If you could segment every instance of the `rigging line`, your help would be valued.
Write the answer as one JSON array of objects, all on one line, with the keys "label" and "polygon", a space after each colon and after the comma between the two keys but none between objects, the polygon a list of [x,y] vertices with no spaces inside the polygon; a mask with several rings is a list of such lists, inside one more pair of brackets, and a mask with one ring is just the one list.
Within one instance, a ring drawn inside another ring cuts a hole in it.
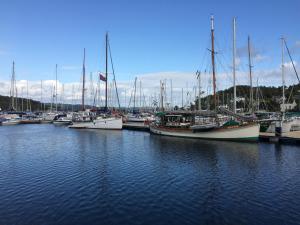
[{"label": "rigging line", "polygon": [[128,105],[128,110],[130,107],[131,102],[132,100],[133,94],[133,90],[131,90],[131,93]]},{"label": "rigging line", "polygon": [[[294,85],[291,85],[292,89],[291,89],[289,97],[287,101],[287,103],[289,103],[292,96],[293,95]],[[289,89],[288,87],[287,92]]]},{"label": "rigging line", "polygon": [[115,77],[114,67],[112,57],[111,51],[110,42],[108,41],[109,52],[112,69],[113,74],[114,78],[113,80],[115,85],[116,94],[118,102],[118,106],[120,110],[120,104],[118,92],[117,85]]},{"label": "rigging line", "polygon": [[283,38],[285,45],[286,48],[290,59],[295,73],[297,77],[299,84],[300,82],[300,80],[296,69],[292,58],[288,47],[287,48],[287,44],[285,38]]},{"label": "rigging line", "polygon": [[[202,71],[203,69],[203,65],[205,64],[205,60],[207,60],[208,54],[208,52],[206,48],[205,47],[203,54],[203,56],[201,62],[199,71]],[[205,46],[208,46],[210,42],[210,37],[207,41],[207,45]]]}]

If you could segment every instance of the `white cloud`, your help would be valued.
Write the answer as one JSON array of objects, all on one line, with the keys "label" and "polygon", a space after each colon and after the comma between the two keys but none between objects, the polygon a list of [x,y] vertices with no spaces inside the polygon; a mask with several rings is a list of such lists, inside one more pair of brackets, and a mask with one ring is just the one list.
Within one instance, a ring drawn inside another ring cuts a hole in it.
[{"label": "white cloud", "polygon": [[[173,104],[181,105],[182,97],[182,88],[184,91],[184,101],[192,101],[195,94],[195,88],[198,84],[195,73],[193,72],[182,72],[178,71],[170,72],[158,72],[138,75],[138,77],[136,97],[138,106],[140,101],[140,80],[142,84],[142,100],[144,95],[147,102],[159,99],[160,87],[160,80],[166,82],[166,91],[167,97],[166,101],[170,103],[171,91],[170,87],[172,79],[173,95]],[[82,82],[71,82],[63,84],[59,81],[57,89],[59,102],[64,102],[80,104],[82,92]],[[272,86],[277,86],[281,85],[281,69],[279,65],[277,68],[270,70],[253,70],[253,82],[256,86],[257,77],[259,80],[259,85]],[[134,80],[117,80],[117,83],[121,105],[128,106],[130,98],[133,94],[134,86]],[[55,80],[44,80],[43,83],[42,97],[44,102],[51,102],[51,97],[55,92]],[[219,73],[217,70],[217,89],[219,90],[233,86],[232,85],[232,72],[226,73]],[[41,100],[41,81],[28,81],[28,96],[36,100]],[[96,81],[97,73],[94,73],[94,83],[92,86],[88,78],[86,82],[86,104],[93,104],[96,90],[98,90]],[[206,93],[212,93],[212,77],[211,73],[201,73],[201,89]],[[291,63],[286,63],[285,66],[286,84],[289,85],[297,82]],[[236,75],[237,85],[249,85],[249,77],[248,72],[237,71]],[[17,82],[18,96],[27,97],[27,80],[18,80]],[[0,80],[0,95],[9,95],[10,87],[10,81],[6,80]],[[110,100],[110,105],[117,105],[115,90],[109,92],[109,96],[113,96],[113,100]],[[101,82],[100,91],[101,99],[103,105],[104,95],[104,82]],[[299,67],[296,61],[295,64],[299,72]],[[62,90],[64,85],[64,93]]]},{"label": "white cloud", "polygon": [[268,57],[264,55],[258,54],[256,54],[253,59],[255,62],[261,62],[266,60],[267,58],[268,60]]}]

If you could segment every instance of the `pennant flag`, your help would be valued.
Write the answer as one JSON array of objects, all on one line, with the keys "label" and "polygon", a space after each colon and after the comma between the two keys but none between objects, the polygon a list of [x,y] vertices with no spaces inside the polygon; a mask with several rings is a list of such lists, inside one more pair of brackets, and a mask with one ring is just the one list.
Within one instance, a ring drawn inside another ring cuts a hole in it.
[{"label": "pennant flag", "polygon": [[106,76],[100,73],[99,74],[100,80],[106,82]]}]

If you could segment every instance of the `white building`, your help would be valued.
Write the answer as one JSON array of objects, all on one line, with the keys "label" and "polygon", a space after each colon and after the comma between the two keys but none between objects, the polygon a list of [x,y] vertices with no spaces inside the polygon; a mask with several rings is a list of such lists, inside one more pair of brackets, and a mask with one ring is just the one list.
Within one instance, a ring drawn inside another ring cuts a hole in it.
[{"label": "white building", "polygon": [[281,104],[280,107],[281,111],[286,111],[295,109],[297,105],[294,99],[293,103],[291,103]]}]

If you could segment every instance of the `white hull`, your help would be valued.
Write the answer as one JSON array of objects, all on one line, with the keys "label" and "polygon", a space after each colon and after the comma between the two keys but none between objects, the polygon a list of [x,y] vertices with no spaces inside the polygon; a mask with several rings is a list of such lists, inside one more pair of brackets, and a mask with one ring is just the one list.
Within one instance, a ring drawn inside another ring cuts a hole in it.
[{"label": "white hull", "polygon": [[68,125],[72,123],[72,121],[68,120],[61,120],[57,121],[53,121],[53,124],[58,125]]},{"label": "white hull", "polygon": [[81,129],[82,129],[86,128],[89,123],[93,123],[89,121],[90,122],[73,122],[72,125],[67,126],[70,128]]},{"label": "white hull", "polygon": [[69,126],[69,128],[74,128],[91,129],[100,129],[117,130],[121,130],[122,128],[123,123],[122,122],[122,118],[99,118],[91,122],[84,122],[74,123],[74,124]]},{"label": "white hull", "polygon": [[142,123],[146,121],[148,119],[144,118],[129,118],[125,121],[128,122],[138,122]]},{"label": "white hull", "polygon": [[[282,133],[286,133],[291,131],[300,130],[300,120],[298,119],[293,119],[290,121],[283,121],[282,126]],[[266,132],[271,133],[275,133],[276,122],[272,122],[268,128]]]},{"label": "white hull", "polygon": [[231,128],[219,128],[208,131],[202,132],[193,132],[190,130],[171,129],[168,129],[154,126],[150,126],[150,131],[155,134],[170,136],[180,137],[193,138],[203,139],[216,140],[229,140],[236,141],[241,140],[250,141],[254,141],[258,140],[259,134],[259,124],[253,124],[255,125],[239,126],[241,127]]},{"label": "white hull", "polygon": [[4,126],[9,125],[15,125],[20,124],[20,121],[4,121],[0,124]]}]

